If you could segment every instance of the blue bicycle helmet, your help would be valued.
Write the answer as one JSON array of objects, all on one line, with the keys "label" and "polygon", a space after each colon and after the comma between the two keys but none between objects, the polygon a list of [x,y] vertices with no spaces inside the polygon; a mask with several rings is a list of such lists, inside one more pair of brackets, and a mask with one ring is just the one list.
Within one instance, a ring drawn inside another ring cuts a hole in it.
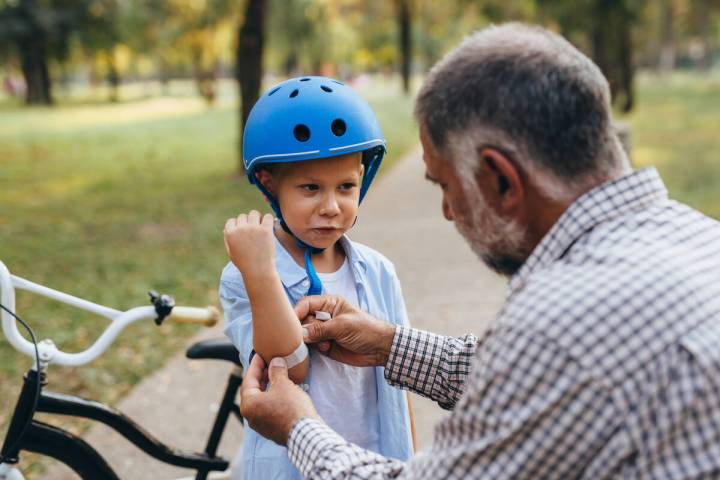
[{"label": "blue bicycle helmet", "polygon": [[305,249],[306,268],[311,284],[308,294],[320,294],[321,285],[309,256],[322,250],[306,244],[290,231],[283,219],[280,207],[274,197],[258,182],[255,173],[264,165],[312,160],[359,152],[363,152],[364,173],[360,190],[360,203],[363,200],[377,172],[386,151],[385,141],[376,118],[366,101],[353,90],[339,81],[320,76],[309,76],[290,79],[272,88],[261,96],[252,109],[246,123],[243,138],[243,160],[250,184],[255,184],[267,198],[283,229],[295,237],[299,245]]}]

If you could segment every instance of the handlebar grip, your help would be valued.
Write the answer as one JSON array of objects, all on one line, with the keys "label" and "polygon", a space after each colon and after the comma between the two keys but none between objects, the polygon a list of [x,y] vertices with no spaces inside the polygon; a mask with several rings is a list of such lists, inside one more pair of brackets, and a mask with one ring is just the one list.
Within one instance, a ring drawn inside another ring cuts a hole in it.
[{"label": "handlebar grip", "polygon": [[177,306],[172,309],[169,319],[177,323],[190,323],[201,324],[208,327],[214,326],[219,320],[221,315],[219,310],[213,306],[208,306],[204,308],[190,307]]}]

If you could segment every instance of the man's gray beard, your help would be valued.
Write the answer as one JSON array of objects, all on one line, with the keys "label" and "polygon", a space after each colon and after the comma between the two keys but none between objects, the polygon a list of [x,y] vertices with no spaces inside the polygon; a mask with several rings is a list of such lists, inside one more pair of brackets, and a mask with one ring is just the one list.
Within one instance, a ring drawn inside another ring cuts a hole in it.
[{"label": "man's gray beard", "polygon": [[474,253],[492,270],[498,273],[509,277],[515,274],[522,266],[527,256],[526,247],[526,230],[515,221],[502,218],[488,207],[482,194],[476,187],[464,188],[469,211],[462,215],[456,215],[454,223],[456,228],[469,244]]}]

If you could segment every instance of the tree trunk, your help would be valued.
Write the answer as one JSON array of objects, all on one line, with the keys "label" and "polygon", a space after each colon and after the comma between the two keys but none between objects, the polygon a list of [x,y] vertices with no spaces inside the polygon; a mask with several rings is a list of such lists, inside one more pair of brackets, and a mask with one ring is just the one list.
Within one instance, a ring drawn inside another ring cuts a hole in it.
[{"label": "tree trunk", "polygon": [[618,72],[619,78],[618,82],[623,95],[622,102],[620,108],[625,113],[630,112],[634,106],[634,71],[635,69],[632,56],[633,48],[631,26],[627,16],[623,15],[619,21],[618,38],[619,42],[618,51]]},{"label": "tree trunk", "polygon": [[119,93],[120,77],[115,60],[114,53],[111,48],[111,50],[107,52],[107,64],[108,70],[106,78],[109,89],[109,102],[116,103],[119,99]]},{"label": "tree trunk", "polygon": [[399,36],[400,69],[402,78],[403,92],[407,94],[410,89],[411,59],[412,50],[411,39],[411,17],[410,0],[397,0],[396,4]]},{"label": "tree trunk", "polygon": [[667,72],[671,71],[675,68],[676,58],[674,15],[675,17],[674,0],[662,0],[661,4],[660,33],[660,52],[658,62],[658,68],[660,72]]},{"label": "tree trunk", "polygon": [[208,106],[212,106],[215,102],[217,91],[217,71],[218,67],[216,61],[209,67],[204,66],[202,60],[202,53],[199,48],[193,51],[193,76],[195,80],[196,88],[198,93],[205,101]]},{"label": "tree trunk", "polygon": [[710,0],[703,0],[699,2],[699,4],[701,19],[700,35],[701,37],[703,52],[700,62],[700,67],[702,70],[709,71],[712,66],[713,38],[713,27],[714,23],[713,6]]},{"label": "tree trunk", "polygon": [[[241,153],[242,155],[242,137],[244,126],[251,110],[259,96],[263,72],[262,65],[262,59],[264,40],[265,19],[267,9],[266,0],[247,0],[244,23],[239,30],[237,54],[237,77],[239,84],[241,100],[241,118],[239,136]],[[239,165],[239,169],[242,173],[244,168],[241,155]]]},{"label": "tree trunk", "polygon": [[47,60],[46,38],[44,32],[38,29],[33,35],[26,37],[18,43],[22,71],[26,85],[26,103],[29,105],[49,105],[53,103],[51,92],[51,85]]},{"label": "tree trunk", "polygon": [[633,52],[631,25],[629,14],[622,4],[612,4],[608,2],[598,1],[594,7],[592,29],[590,33],[591,52],[593,60],[601,70],[607,79],[611,90],[613,102],[620,105],[620,109],[624,112],[628,112],[632,109],[634,102],[634,75]]},{"label": "tree trunk", "polygon": [[292,77],[297,73],[299,61],[299,56],[295,47],[296,46],[291,46],[283,64],[283,70],[286,77]]}]

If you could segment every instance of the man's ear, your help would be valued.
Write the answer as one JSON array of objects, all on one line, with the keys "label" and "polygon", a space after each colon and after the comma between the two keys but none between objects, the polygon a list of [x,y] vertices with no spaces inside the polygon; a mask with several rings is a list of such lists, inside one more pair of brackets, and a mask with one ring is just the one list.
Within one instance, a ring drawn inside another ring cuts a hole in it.
[{"label": "man's ear", "polygon": [[508,157],[499,150],[486,146],[478,151],[480,167],[476,174],[476,181],[483,191],[488,201],[501,213],[509,214],[523,203],[526,194],[520,171]]},{"label": "man's ear", "polygon": [[275,191],[273,178],[270,172],[266,170],[259,170],[255,172],[256,181],[257,180],[272,196],[276,196]]}]

